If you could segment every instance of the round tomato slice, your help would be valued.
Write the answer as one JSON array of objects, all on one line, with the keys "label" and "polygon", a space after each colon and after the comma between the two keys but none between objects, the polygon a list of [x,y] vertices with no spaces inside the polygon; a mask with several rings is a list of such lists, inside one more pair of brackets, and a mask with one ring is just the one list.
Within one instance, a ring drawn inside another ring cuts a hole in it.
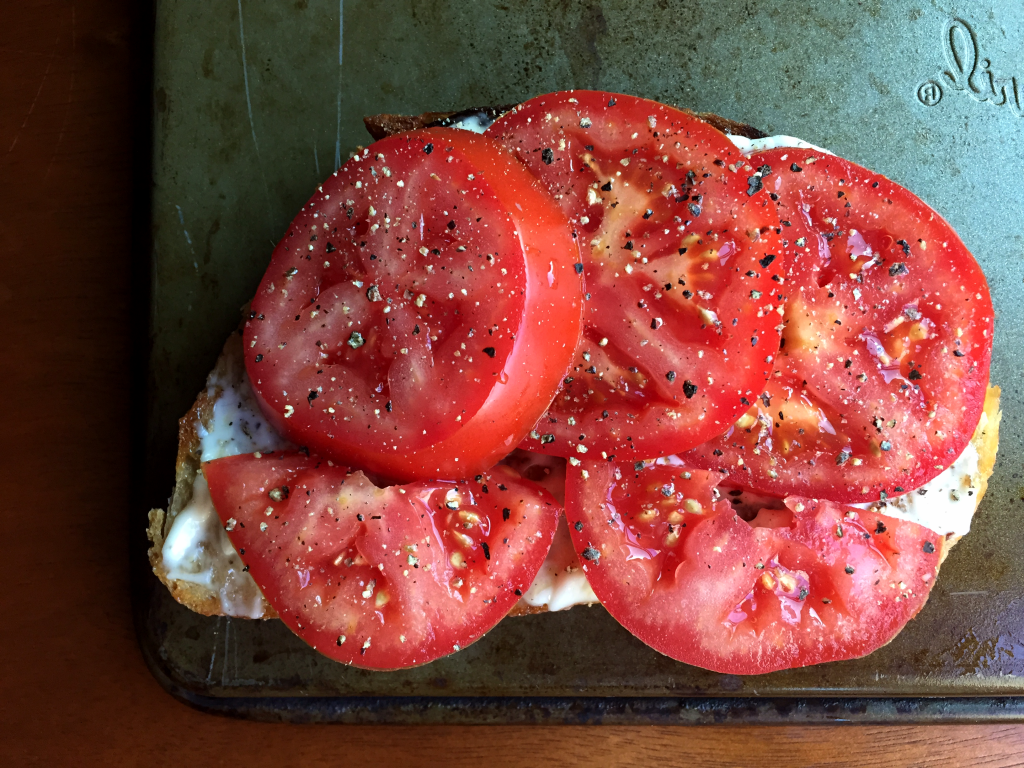
[{"label": "round tomato slice", "polygon": [[257,585],[288,627],[316,650],[335,660],[365,668],[394,669],[423,664],[468,646],[496,624],[529,587],[544,560],[553,539],[561,509],[550,494],[501,465],[469,482],[424,482],[378,489],[359,470],[354,472],[317,457],[295,453],[245,454],[208,462],[202,466],[215,507],[230,538]]},{"label": "round tomato slice", "polygon": [[989,374],[994,309],[981,268],[946,221],[912,193],[889,180],[844,159],[806,150],[779,149],[751,157],[751,164],[770,169],[763,183],[777,195],[788,245],[787,305],[782,343],[775,370],[764,392],[727,432],[684,456],[696,466],[728,470],[735,484],[775,495],[797,494],[841,502],[867,502],[916,489],[953,463],[970,440],[982,411]]},{"label": "round tomato slice", "polygon": [[566,514],[575,547],[594,592],[613,617],[643,642],[676,660],[724,673],[754,674],[864,656],[891,640],[925,603],[939,564],[942,537],[916,524],[828,502],[792,497],[779,509],[761,509],[749,523],[717,496],[719,473],[687,468],[675,457],[633,467],[587,461],[567,474]]},{"label": "round tomato slice", "polygon": [[722,432],[762,389],[777,349],[781,279],[784,267],[777,209],[762,186],[760,171],[750,166],[724,134],[692,115],[648,100],[608,93],[573,91],[540,96],[513,109],[487,130],[516,152],[562,207],[575,229],[587,291],[583,338],[571,370],[549,410],[522,447],[565,457],[596,451],[625,458],[666,455],[690,448]]},{"label": "round tomato slice", "polygon": [[567,220],[520,162],[493,140],[454,129],[436,128],[390,137],[359,153],[327,180],[300,213],[277,248],[256,295],[244,333],[248,373],[268,419],[289,439],[331,458],[398,479],[466,478],[493,465],[520,442],[549,404],[569,364],[581,330],[582,288]]}]

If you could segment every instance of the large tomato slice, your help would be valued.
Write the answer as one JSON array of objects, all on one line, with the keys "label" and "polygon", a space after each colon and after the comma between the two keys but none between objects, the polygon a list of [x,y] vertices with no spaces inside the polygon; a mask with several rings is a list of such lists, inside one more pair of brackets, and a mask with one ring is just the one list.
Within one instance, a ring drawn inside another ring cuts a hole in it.
[{"label": "large tomato slice", "polygon": [[202,466],[215,507],[233,543],[260,589],[288,627],[321,653],[342,662],[365,668],[390,669],[420,665],[468,646],[496,624],[530,586],[552,542],[561,508],[547,492],[502,465],[465,483],[424,482],[378,489],[363,474],[302,453],[246,454],[208,462]]},{"label": "large tomato slice", "polygon": [[866,655],[889,641],[923,606],[935,578],[942,544],[936,534],[916,524],[823,501],[790,497],[782,509],[763,509],[749,523],[716,495],[719,473],[688,468],[675,458],[631,467],[587,460],[567,473],[566,512],[573,541],[594,592],[610,613],[629,631],[655,649],[679,661],[726,673],[755,674]]},{"label": "large tomato slice", "polygon": [[624,458],[666,455],[690,448],[722,432],[762,389],[778,346],[781,295],[782,247],[776,207],[762,188],[760,171],[749,165],[723,133],[691,115],[644,98],[575,90],[547,95],[524,103],[497,121],[488,131],[513,149],[556,199],[575,227],[587,292],[584,335],[572,369],[545,418],[539,422],[524,448],[564,456],[598,451]]},{"label": "large tomato slice", "polygon": [[917,488],[947,468],[962,452],[980,419],[989,373],[994,309],[981,268],[946,221],[908,190],[847,160],[806,150],[778,149],[751,157],[750,164],[771,169],[763,183],[778,196],[790,268],[784,291],[789,295],[781,351],[766,390],[725,434],[686,454],[685,460],[702,467],[727,469],[736,484],[776,495],[797,494],[841,502],[866,502]]},{"label": "large tomato slice", "polygon": [[487,469],[519,443],[549,404],[569,364],[580,333],[582,298],[574,246],[566,219],[521,163],[493,140],[454,129],[435,128],[387,138],[358,154],[325,182],[299,214],[276,249],[253,303],[245,329],[246,367],[266,415],[285,436],[324,455],[394,478],[465,478]]}]

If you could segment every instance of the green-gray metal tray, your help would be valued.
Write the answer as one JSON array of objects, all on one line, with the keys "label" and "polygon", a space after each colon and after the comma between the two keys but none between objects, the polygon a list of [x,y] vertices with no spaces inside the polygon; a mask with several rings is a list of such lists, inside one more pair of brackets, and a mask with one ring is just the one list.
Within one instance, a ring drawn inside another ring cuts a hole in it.
[{"label": "green-gray metal tray", "polygon": [[464,652],[417,669],[381,674],[346,668],[316,655],[278,623],[201,617],[177,605],[137,560],[136,607],[141,644],[157,677],[176,695],[205,709],[264,719],[428,722],[598,721],[613,722],[1024,719],[1024,502],[1021,370],[1024,273],[1024,140],[1019,90],[1024,89],[1024,26],[1016,2],[828,2],[484,0],[292,0],[285,2],[158,0],[155,10],[150,212],[151,300],[145,478],[137,526],[144,527],[143,504],[163,505],[172,483],[177,420],[187,409],[257,284],[276,240],[319,182],[358,146],[369,142],[361,117],[381,112],[412,113],[518,102],[538,93],[573,87],[622,91],[737,119],[771,132],[799,136],[888,175],[923,196],[953,224],[986,270],[997,312],[992,379],[1003,387],[1004,414],[999,462],[971,534],[953,550],[925,609],[890,645],[863,659],[747,678],[716,674],[675,663],[640,644],[598,607],[507,620]]}]

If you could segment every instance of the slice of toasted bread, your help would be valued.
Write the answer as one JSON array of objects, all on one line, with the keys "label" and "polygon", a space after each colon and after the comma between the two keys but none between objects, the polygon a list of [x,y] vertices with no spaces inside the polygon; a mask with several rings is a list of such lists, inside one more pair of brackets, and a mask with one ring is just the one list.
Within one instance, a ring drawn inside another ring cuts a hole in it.
[{"label": "slice of toasted bread", "polygon": [[[235,331],[227,341],[205,387],[188,413],[179,422],[179,444],[174,488],[166,510],[154,509],[149,512],[149,560],[156,575],[178,602],[201,614],[277,618],[275,610],[266,602],[230,544],[212,507],[198,468],[204,456],[204,441],[216,419],[216,405],[238,398],[243,421],[262,422],[245,373],[240,333]],[[582,602],[597,602],[587,586],[579,584],[581,571],[564,526],[560,526],[560,534],[540,575],[556,586],[533,587],[513,609],[509,615],[524,615],[549,610],[544,596],[551,595],[555,608],[563,607],[557,585],[565,585]],[[485,125],[513,107],[509,106],[465,110],[458,112],[429,112],[418,115],[374,115],[363,119],[375,141],[400,132],[431,126],[460,124],[468,120]],[[980,503],[996,460],[1000,419],[999,387],[989,386],[984,412],[971,441],[978,453],[977,471],[965,480]],[[754,127],[709,113],[691,113],[727,134],[754,139],[768,135]],[[194,524],[189,548],[184,553],[174,546],[187,538],[174,538],[175,522]],[[940,565],[960,536],[950,535],[944,538]],[[206,451],[206,459],[232,454],[223,449]],[[528,469],[521,470],[530,478]]]}]

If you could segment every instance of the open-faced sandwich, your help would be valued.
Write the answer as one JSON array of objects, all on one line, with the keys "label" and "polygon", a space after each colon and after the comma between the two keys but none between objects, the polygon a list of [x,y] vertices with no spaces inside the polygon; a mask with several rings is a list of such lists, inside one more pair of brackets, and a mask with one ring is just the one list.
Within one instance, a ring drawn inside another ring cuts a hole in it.
[{"label": "open-faced sandwich", "polygon": [[1000,392],[988,382],[994,315],[983,271],[946,221],[908,190],[865,168],[801,141],[630,96],[578,90],[551,94],[503,109],[367,119],[376,143],[359,151],[320,186],[277,245],[260,287],[180,430],[177,481],[168,509],[149,513],[152,569],[180,602],[201,613],[280,619],[315,649],[341,662],[382,670],[422,664],[466,647],[507,615],[599,602],[632,634],[673,659],[719,671],[749,674],[862,656],[889,642],[924,605],[947,551],[969,528],[996,458]]}]

